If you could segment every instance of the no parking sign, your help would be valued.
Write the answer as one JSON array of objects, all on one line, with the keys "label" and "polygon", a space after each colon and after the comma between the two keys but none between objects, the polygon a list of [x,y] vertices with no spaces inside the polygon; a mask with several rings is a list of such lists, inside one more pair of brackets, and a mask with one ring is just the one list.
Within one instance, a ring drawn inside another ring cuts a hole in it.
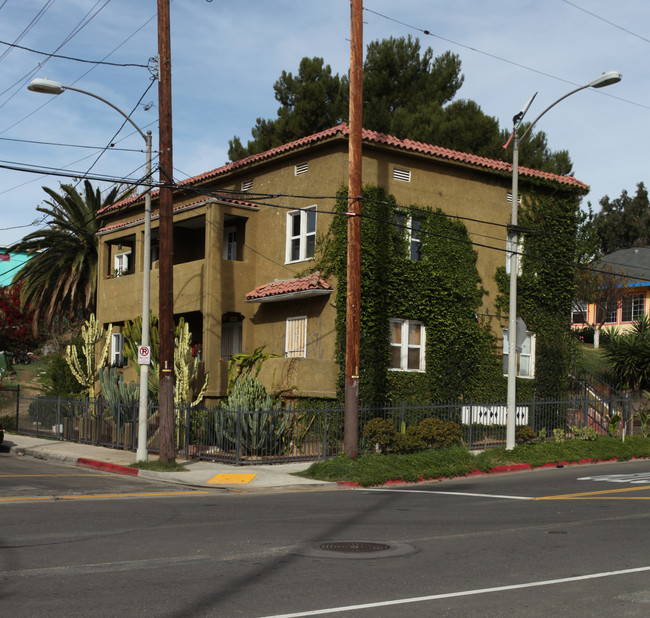
[{"label": "no parking sign", "polygon": [[138,365],[150,365],[150,350],[149,346],[138,346]]}]

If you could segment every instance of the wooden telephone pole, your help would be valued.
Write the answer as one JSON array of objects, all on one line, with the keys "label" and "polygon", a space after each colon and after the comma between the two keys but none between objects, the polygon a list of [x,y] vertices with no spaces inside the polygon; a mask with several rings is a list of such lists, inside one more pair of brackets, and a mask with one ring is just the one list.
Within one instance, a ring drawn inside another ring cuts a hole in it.
[{"label": "wooden telephone pole", "polygon": [[[175,460],[174,434],[174,328],[173,305],[173,173],[171,83],[170,19],[169,0],[157,0],[158,14],[159,90],[159,162],[160,176],[159,209],[159,338],[160,363],[159,384],[159,434],[160,438],[159,453],[160,462],[171,462]],[[143,320],[150,318],[143,315]]]},{"label": "wooden telephone pole", "polygon": [[349,176],[348,199],[347,281],[346,333],[345,402],[344,425],[344,455],[351,459],[356,459],[358,452],[359,372],[361,282],[361,193],[362,161],[362,93],[363,35],[363,13],[362,0],[351,0],[351,47],[349,113]]}]

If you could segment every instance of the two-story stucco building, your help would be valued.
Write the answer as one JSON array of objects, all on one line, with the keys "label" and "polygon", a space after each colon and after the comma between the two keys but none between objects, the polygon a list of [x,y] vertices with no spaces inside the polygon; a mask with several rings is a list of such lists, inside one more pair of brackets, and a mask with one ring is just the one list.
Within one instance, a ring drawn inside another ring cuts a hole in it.
[{"label": "two-story stucco building", "polygon": [[[332,220],[337,191],[348,179],[348,126],[343,124],[179,182],[174,192],[173,248],[174,316],[186,318],[193,336],[195,348],[211,377],[207,399],[225,395],[228,359],[236,352],[251,352],[260,346],[280,356],[265,363],[262,378],[266,385],[280,388],[297,387],[297,394],[316,397],[334,396],[337,371],[335,360],[335,309],[333,305],[335,281],[325,281],[316,274],[306,276],[318,237],[327,231]],[[448,215],[462,217],[478,253],[478,269],[486,292],[483,314],[489,318],[495,314],[495,270],[506,263],[506,229],[511,217],[511,164],[368,131],[363,131],[362,184],[383,187],[400,204],[442,209]],[[119,357],[120,329],[124,322],[141,314],[144,222],[142,194],[104,209],[111,222],[100,231],[97,316],[100,323],[114,325],[114,361]],[[520,168],[522,193],[528,178],[561,189],[586,191],[587,187],[576,179]],[[153,192],[151,309],[158,314],[157,194]]]}]

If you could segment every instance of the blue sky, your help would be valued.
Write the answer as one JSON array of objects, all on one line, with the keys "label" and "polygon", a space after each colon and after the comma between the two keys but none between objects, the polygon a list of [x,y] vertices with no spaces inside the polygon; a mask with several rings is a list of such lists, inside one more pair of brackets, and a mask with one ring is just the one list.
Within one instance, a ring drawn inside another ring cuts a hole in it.
[{"label": "blue sky", "polygon": [[[650,64],[647,60],[650,40],[650,3],[633,0],[544,0],[400,0],[364,0],[364,43],[388,37],[414,36],[437,54],[449,50],[460,55],[465,81],[458,97],[474,100],[504,127],[535,91],[539,93],[526,118],[531,120],[560,96],[611,69],[623,73],[623,82],[599,91],[582,91],[564,101],[542,118],[537,128],[546,131],[552,150],[567,149],[573,159],[575,176],[593,188],[587,198],[597,211],[601,196],[618,197],[623,189],[633,194],[639,181],[648,182],[648,139],[650,131]],[[323,57],[337,74],[348,72],[350,13],[349,0],[175,0],[171,3],[174,166],[178,181],[225,164],[229,139],[238,134],[245,144],[257,117],[274,118],[278,105],[271,88],[284,69],[296,73],[301,57]],[[33,77],[45,77],[96,93],[130,114],[140,128],[151,128],[157,148],[157,93],[147,68],[99,65],[46,56],[0,44],[0,165],[25,168],[46,167],[83,175],[109,142],[116,145],[100,157],[90,174],[134,178],[143,173],[143,140],[128,125],[114,138],[123,118],[101,102],[71,91],[55,97],[29,92],[26,87]],[[157,52],[156,0],[8,0],[0,3],[0,40],[42,52],[55,53],[75,58],[144,66]],[[0,169],[0,245],[10,244],[37,228],[29,225],[41,217],[35,207],[47,197],[41,186],[57,189],[60,182],[75,182],[59,176]]]}]

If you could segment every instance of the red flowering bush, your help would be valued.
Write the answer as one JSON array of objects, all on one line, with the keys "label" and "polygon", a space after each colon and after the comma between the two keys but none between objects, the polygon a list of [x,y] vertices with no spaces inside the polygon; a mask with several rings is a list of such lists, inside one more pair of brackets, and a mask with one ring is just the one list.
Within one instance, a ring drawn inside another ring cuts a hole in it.
[{"label": "red flowering bush", "polygon": [[0,287],[0,350],[6,350],[13,351],[23,349],[31,350],[37,345],[38,341],[32,334],[32,322],[33,314],[28,308],[23,312],[20,307],[20,284],[14,286]]}]

